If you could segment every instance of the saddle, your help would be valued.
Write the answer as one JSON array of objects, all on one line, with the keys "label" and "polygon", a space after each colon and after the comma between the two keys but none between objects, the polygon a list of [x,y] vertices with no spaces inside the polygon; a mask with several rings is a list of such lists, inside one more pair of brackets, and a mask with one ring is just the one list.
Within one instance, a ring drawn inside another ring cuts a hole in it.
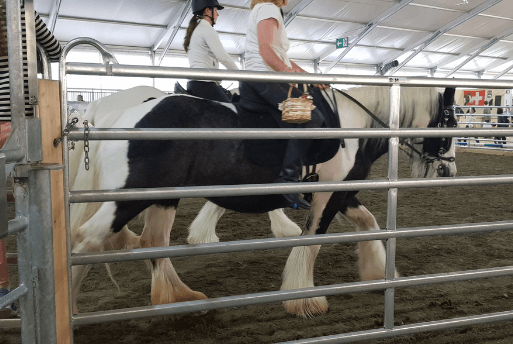
[{"label": "saddle", "polygon": [[[284,139],[279,140],[273,139],[269,140],[245,140],[244,144],[245,150],[245,154],[249,160],[255,164],[268,167],[282,166],[288,140]],[[327,161],[333,158],[338,150],[343,141],[336,139],[312,139],[309,151],[304,153],[305,158],[304,160],[306,165],[316,165]],[[250,109],[241,107],[239,102],[232,98],[232,102],[237,110],[240,128],[275,129],[281,126],[267,113],[262,113],[262,111],[255,112]],[[325,115],[325,122],[323,127],[330,128],[340,128],[339,116],[333,112],[318,88],[314,88],[310,93],[320,93],[314,96],[314,104]],[[177,81],[174,88],[174,93],[179,94],[190,94]],[[268,111],[280,111],[269,106]]]},{"label": "saddle", "polygon": [[[193,95],[185,89],[179,82],[175,82],[173,94],[178,94]],[[229,90],[222,88],[232,103],[235,103],[239,101],[240,97],[240,95],[236,94],[232,94]]]},{"label": "saddle", "polygon": [[[244,144],[245,150],[245,154],[249,160],[258,165],[269,167],[281,166],[284,158],[288,139],[282,139],[280,140],[272,139],[270,140],[245,140]],[[310,147],[308,152],[304,152],[304,164],[310,166],[325,162],[333,158],[342,144],[343,147],[343,140],[337,139],[311,139]],[[234,103],[238,113],[240,128],[256,128],[260,129],[279,128],[281,127],[269,113],[255,112],[247,107],[243,107],[238,103]],[[314,104],[326,118],[322,128],[340,128],[340,121],[338,115],[333,112],[318,88],[316,88],[309,93],[319,93],[314,96]],[[274,111],[279,112],[279,110],[269,106],[268,112]]]}]

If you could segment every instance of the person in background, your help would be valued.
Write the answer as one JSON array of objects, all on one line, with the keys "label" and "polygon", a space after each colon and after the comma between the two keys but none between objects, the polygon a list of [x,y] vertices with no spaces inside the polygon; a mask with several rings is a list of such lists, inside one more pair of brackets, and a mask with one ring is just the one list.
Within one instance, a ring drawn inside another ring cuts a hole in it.
[{"label": "person in background", "polygon": [[512,113],[511,112],[511,108],[505,108],[503,113],[505,120],[504,124],[505,123],[512,123],[513,117]]},{"label": "person in background", "polygon": [[[218,34],[214,28],[213,29],[219,15],[217,10],[221,10],[225,7],[219,5],[218,0],[194,0],[192,4],[193,17],[191,19],[185,36],[183,45],[188,57],[190,68],[219,69],[219,61],[229,70],[237,70],[237,67],[229,55],[224,49],[219,38]],[[230,100],[219,82],[203,80],[192,80],[187,83],[187,91],[194,96],[222,102],[229,102]]]},{"label": "person in background", "polygon": [[77,98],[77,102],[83,102],[84,100],[83,101],[83,96],[82,95],[78,95]]},{"label": "person in background", "polygon": [[[510,123],[508,117],[504,116],[504,112],[502,108],[497,108],[497,127],[500,128],[505,128],[509,126],[508,124]],[[506,137],[504,136],[497,136],[499,137],[495,137],[495,143],[498,144],[505,144],[506,142]]]},{"label": "person in background", "polygon": [[[299,73],[307,73],[302,68],[288,58],[287,53],[290,45],[285,29],[282,8],[288,4],[288,0],[251,0],[251,12],[248,18],[245,48],[246,54],[246,69],[255,71]],[[295,128],[300,127],[317,128],[322,126],[324,122],[324,117],[316,103],[316,97],[323,97],[320,92],[310,92],[314,97],[314,102],[317,108],[312,111],[312,120],[302,125],[286,123],[281,120],[281,113],[277,105],[287,99],[290,86],[288,83],[256,82],[240,82],[240,105],[244,110],[256,113],[271,115],[279,126],[283,128]],[[281,183],[288,182],[298,182],[303,165],[303,160],[310,144],[309,140],[289,139],[281,172],[275,182]],[[282,195],[289,207],[295,209],[308,209],[311,205],[297,193]],[[303,95],[302,90],[294,88],[291,97],[296,98]],[[326,88],[326,85],[315,85],[320,88]]]},{"label": "person in background", "polygon": [[[484,109],[483,107],[483,112],[484,118],[483,118],[485,123],[490,123],[491,121],[490,116],[489,116],[491,113],[491,108],[487,107],[485,107]],[[488,103],[488,101],[484,101],[484,105],[486,106],[490,105]]]},{"label": "person in background", "polygon": [[[10,94],[10,86],[9,69],[6,15],[5,1],[0,1],[0,125],[3,131],[6,126],[10,132],[11,113]],[[36,11],[35,16],[35,27],[36,39],[43,47],[47,53],[51,62],[58,62],[62,51],[60,43],[55,38],[49,30]],[[7,266],[6,249],[4,240],[0,240],[0,297],[7,295],[10,291],[10,286]],[[24,74],[28,75],[27,64],[27,53],[25,31],[25,12],[23,6],[21,9],[21,15],[23,42],[22,56],[24,63]],[[26,77],[24,83],[25,103],[25,107],[24,111],[26,116],[34,116],[34,106],[29,103],[28,81]],[[13,303],[3,310],[0,310],[0,317],[6,318],[16,316],[16,305]],[[40,72],[42,65],[38,63],[38,72]],[[2,139],[0,147],[5,143]],[[38,60],[42,60],[39,56]]]},{"label": "person in background", "polygon": [[[464,115],[464,112],[461,107],[457,106],[456,103],[457,102],[454,102],[455,110],[455,115],[458,122],[459,123],[461,122]],[[462,138],[458,138],[458,142],[463,142],[464,140]]]},{"label": "person in background", "polygon": [[[499,127],[507,128],[509,127],[511,123],[511,119],[512,115],[510,111],[510,108],[504,108],[502,117],[498,119],[498,122],[502,124],[499,125]],[[506,144],[507,142],[507,138],[504,136],[501,137],[501,142],[502,144]]]},{"label": "person in background", "polygon": [[[476,114],[476,110],[475,108],[471,108],[472,112],[471,111],[472,116],[470,116],[471,118],[471,122],[474,122],[472,125],[473,128],[482,128],[482,124],[479,123],[474,123],[478,121],[475,115]],[[479,140],[479,137],[473,137],[475,138],[475,142],[477,143],[481,142]]]},{"label": "person in background", "polygon": [[[475,108],[471,107],[470,107],[467,112],[467,113],[465,117],[465,121],[466,123],[465,128],[473,128],[474,126],[473,124],[474,116],[471,116],[476,112]],[[465,143],[469,139],[468,137],[463,140]],[[478,142],[480,141],[476,140],[477,143],[480,143]]]},{"label": "person in background", "polygon": [[[486,106],[483,110],[483,119],[485,123],[483,124],[483,128],[492,128],[490,115],[491,113],[491,108],[487,107]],[[484,105],[487,106],[489,105],[488,101],[486,101],[485,100]],[[488,139],[487,137],[486,139]]]}]

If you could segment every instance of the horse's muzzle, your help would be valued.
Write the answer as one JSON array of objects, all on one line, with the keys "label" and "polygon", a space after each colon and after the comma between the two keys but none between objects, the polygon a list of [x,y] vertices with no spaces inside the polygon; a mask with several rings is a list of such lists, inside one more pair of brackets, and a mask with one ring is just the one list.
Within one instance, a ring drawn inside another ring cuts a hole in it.
[{"label": "horse's muzzle", "polygon": [[447,165],[443,164],[439,164],[439,165],[437,168],[437,173],[438,177],[453,177],[454,175],[451,171],[451,170]]}]

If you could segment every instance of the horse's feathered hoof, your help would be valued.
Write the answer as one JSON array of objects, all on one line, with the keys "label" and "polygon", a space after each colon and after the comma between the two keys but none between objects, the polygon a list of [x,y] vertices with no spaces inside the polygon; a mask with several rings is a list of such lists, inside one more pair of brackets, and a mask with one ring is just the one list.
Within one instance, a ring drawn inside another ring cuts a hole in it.
[{"label": "horse's feathered hoof", "polygon": [[328,311],[329,306],[326,297],[316,297],[312,298],[303,299],[284,301],[283,304],[287,312],[305,318],[311,318],[315,316],[315,315],[324,314]]}]

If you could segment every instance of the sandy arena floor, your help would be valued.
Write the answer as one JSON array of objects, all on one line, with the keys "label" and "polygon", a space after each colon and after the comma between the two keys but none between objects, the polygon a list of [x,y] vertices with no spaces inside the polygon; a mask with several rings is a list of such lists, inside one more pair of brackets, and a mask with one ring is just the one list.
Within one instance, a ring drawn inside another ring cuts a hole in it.
[{"label": "sandy arena floor", "polygon": [[[212,311],[200,316],[184,315],[177,319],[161,317],[85,326],[74,330],[75,344],[98,343],[120,344],[133,343],[161,344],[204,343],[273,343],[383,327],[384,296],[372,293],[329,296],[330,308],[327,314],[308,319],[301,319],[286,313],[279,303]],[[400,190],[397,219],[398,228],[495,221],[513,220],[513,185],[480,187],[460,187]],[[278,290],[281,283],[281,274],[290,249],[282,249],[173,259],[173,263],[182,280],[192,288],[204,292],[209,298]],[[513,231],[496,233],[397,240],[397,267],[402,276],[408,276],[513,265]],[[406,324],[511,310],[513,306],[513,276],[479,281],[400,289],[396,290],[396,324]],[[109,279],[103,265],[94,266],[83,284],[78,302],[79,311],[86,312],[150,305],[150,274],[144,262],[112,263],[111,269],[122,291],[118,291]],[[419,343],[432,344],[477,343],[511,343],[513,336],[513,322],[503,322],[371,342],[376,343]],[[315,285],[337,284],[359,280],[356,264],[355,244],[323,246],[316,262]],[[247,215],[227,212],[219,223],[217,232],[222,241],[270,237],[271,233],[267,214]],[[457,154],[458,176],[512,174],[513,156],[478,154],[464,151]],[[185,244],[188,226],[204,203],[201,199],[181,200],[171,238],[172,244]],[[359,194],[360,200],[376,217],[381,227],[385,227],[387,194],[383,191],[365,191]],[[0,344],[21,344],[18,330],[0,330]],[[371,179],[385,179],[387,172],[387,156],[373,165]],[[354,230],[351,224],[334,222],[330,227],[330,233]],[[305,222],[306,211],[286,211],[300,226]],[[408,177],[410,172],[408,161],[401,160],[400,177]],[[134,219],[129,225],[132,230],[140,233],[143,222]],[[11,266],[12,280],[16,283],[16,266]],[[15,247],[12,237],[8,242],[9,252],[13,251]]]}]

